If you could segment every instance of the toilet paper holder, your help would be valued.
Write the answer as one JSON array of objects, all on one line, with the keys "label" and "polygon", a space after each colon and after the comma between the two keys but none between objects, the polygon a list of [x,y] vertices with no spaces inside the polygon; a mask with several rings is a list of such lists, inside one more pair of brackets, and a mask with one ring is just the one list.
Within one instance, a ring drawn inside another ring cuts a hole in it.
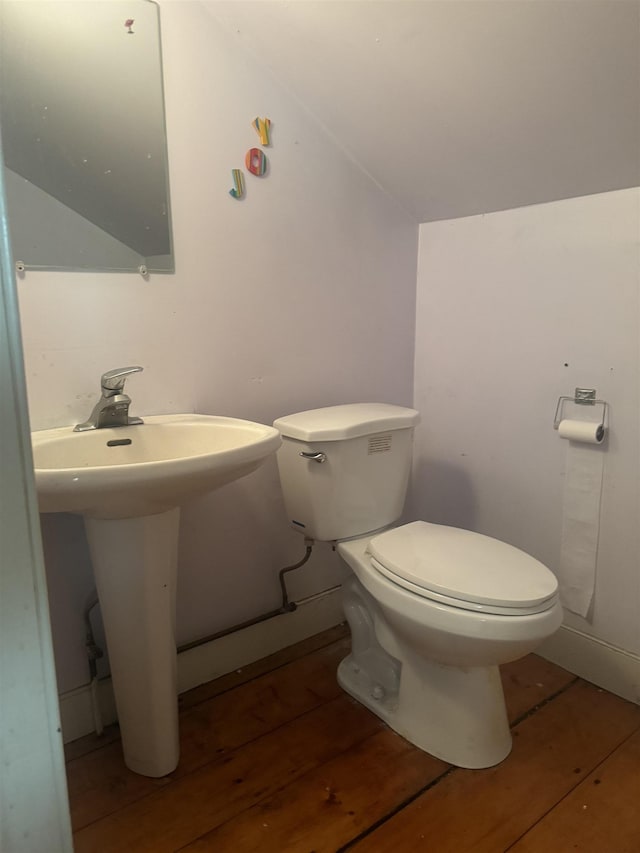
[{"label": "toilet paper holder", "polygon": [[560,396],[557,405],[555,413],[553,427],[557,430],[562,419],[564,404],[568,401],[575,404],[585,406],[592,406],[599,405],[603,406],[600,424],[603,428],[607,428],[608,412],[608,404],[603,400],[596,398],[596,390],[592,389],[576,388],[573,397],[567,396]]}]

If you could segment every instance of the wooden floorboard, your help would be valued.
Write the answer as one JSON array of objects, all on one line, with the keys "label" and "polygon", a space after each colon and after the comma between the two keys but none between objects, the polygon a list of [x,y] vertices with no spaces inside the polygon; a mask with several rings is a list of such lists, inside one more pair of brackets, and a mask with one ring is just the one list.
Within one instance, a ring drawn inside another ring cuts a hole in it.
[{"label": "wooden floorboard", "polygon": [[242,851],[248,853],[267,850],[300,853],[334,851],[400,805],[422,787],[437,778],[447,769],[448,765],[415,749],[391,730],[385,729],[355,745],[331,761],[311,771],[270,798],[266,798],[236,818],[184,848],[188,851]]},{"label": "wooden floorboard", "polygon": [[410,851],[496,853],[508,850],[518,853],[640,853],[640,708],[590,685],[533,654],[501,669],[514,745],[511,755],[497,767],[479,771],[456,769],[414,748],[338,688],[335,676],[336,666],[349,647],[343,627],[325,633],[181,696],[181,761],[174,774],[155,780],[135,775],[124,767],[120,745],[113,732],[103,741],[93,736],[69,748],[68,774],[76,853],[167,853],[214,850],[218,853],[313,853]]},{"label": "wooden floorboard", "polygon": [[[336,648],[345,648],[345,655],[349,645],[349,633],[346,625],[342,624],[306,639],[237,670],[185,692],[179,698],[179,708],[184,710],[272,671],[300,658],[332,645]],[[117,725],[106,726],[104,733],[99,736],[92,734],[78,739],[65,745],[65,759],[69,762],[108,745],[119,738]]]},{"label": "wooden floorboard", "polygon": [[542,817],[632,733],[640,724],[638,709],[583,682],[577,682],[514,728],[514,747],[510,757],[496,767],[479,771],[458,769],[354,847],[358,853],[385,853],[397,850],[426,849],[437,839],[437,853],[493,853],[504,850]]},{"label": "wooden floorboard", "polygon": [[286,673],[279,673],[280,666],[256,677],[255,669],[248,672],[250,679],[230,690],[218,691],[212,688],[192,691],[199,698],[189,697],[180,716],[180,764],[173,774],[160,780],[143,777],[129,771],[124,765],[120,741],[112,741],[103,748],[67,763],[73,829],[77,830],[171,783],[204,765],[342,694],[335,678],[335,670],[340,660],[346,653],[348,642],[342,639],[286,664]]},{"label": "wooden floorboard", "polygon": [[[189,773],[130,805],[78,831],[75,835],[76,853],[100,851],[132,850],[159,853],[176,850],[296,780],[309,770],[326,762],[382,727],[380,722],[345,696],[340,696],[272,732]],[[129,845],[122,845],[123,834]]]},{"label": "wooden floorboard", "polygon": [[598,766],[564,799],[525,835],[509,849],[513,853],[535,853],[553,849],[578,850],[582,853],[602,853],[608,851],[619,853],[638,853],[640,849],[640,732],[636,732]]}]

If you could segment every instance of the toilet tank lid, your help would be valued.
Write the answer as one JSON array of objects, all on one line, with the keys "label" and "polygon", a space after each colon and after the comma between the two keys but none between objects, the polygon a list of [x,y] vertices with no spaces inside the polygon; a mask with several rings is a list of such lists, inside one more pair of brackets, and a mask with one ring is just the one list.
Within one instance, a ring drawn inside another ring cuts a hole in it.
[{"label": "toilet tank lid", "polygon": [[283,436],[310,442],[344,440],[391,430],[410,428],[416,425],[420,418],[419,412],[413,409],[382,403],[354,403],[314,409],[278,418],[273,425]]}]

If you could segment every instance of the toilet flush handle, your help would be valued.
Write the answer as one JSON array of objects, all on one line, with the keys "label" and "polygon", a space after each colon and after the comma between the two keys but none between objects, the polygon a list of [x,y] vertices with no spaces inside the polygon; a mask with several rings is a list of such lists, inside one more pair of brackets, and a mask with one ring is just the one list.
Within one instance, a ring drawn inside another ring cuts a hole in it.
[{"label": "toilet flush handle", "polygon": [[308,452],[302,451],[298,454],[304,458],[319,463],[323,463],[326,461],[327,457],[324,452]]}]

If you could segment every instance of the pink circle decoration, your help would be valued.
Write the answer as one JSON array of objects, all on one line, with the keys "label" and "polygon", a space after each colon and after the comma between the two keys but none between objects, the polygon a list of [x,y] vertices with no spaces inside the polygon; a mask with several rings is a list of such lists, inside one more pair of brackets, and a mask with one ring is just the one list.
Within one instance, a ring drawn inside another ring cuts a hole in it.
[{"label": "pink circle decoration", "polygon": [[246,167],[250,173],[256,176],[261,176],[265,174],[267,163],[266,155],[259,148],[251,148],[246,152],[245,163]]}]

